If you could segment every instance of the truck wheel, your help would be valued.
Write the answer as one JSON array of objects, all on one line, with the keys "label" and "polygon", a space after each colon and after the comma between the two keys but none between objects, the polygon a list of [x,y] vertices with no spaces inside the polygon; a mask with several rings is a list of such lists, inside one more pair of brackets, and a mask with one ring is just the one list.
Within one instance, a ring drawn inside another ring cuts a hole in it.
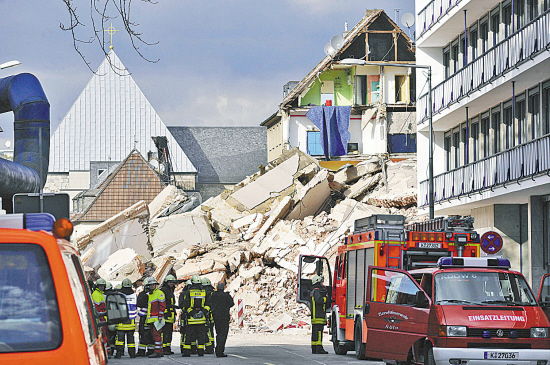
[{"label": "truck wheel", "polygon": [[366,350],[366,346],[362,341],[362,331],[361,324],[360,322],[356,322],[354,334],[355,350],[356,354],[356,358],[359,360],[366,360],[367,358],[365,354]]},{"label": "truck wheel", "polygon": [[434,360],[433,348],[431,347],[426,351],[425,360],[425,365],[436,365],[435,358]]},{"label": "truck wheel", "polygon": [[331,327],[332,337],[333,347],[335,354],[340,355],[345,355],[347,354],[347,350],[344,346],[340,344],[337,338],[337,331],[338,329],[335,320],[332,320]]}]

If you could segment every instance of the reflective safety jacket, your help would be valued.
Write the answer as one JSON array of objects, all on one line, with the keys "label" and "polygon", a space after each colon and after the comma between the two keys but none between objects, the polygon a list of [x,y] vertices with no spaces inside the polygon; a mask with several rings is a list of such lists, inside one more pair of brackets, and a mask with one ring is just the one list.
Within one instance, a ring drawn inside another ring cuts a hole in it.
[{"label": "reflective safety jacket", "polygon": [[183,308],[187,313],[187,325],[205,324],[207,323],[207,319],[210,315],[210,301],[204,289],[200,284],[196,284],[191,286],[188,292],[185,293],[183,301]]},{"label": "reflective safety jacket", "polygon": [[148,302],[147,315],[146,323],[152,323],[161,320],[164,316],[164,312],[166,307],[165,296],[163,292],[157,288],[152,292],[154,293],[149,294]]},{"label": "reflective safety jacket", "polygon": [[148,299],[148,295],[147,293],[144,289],[137,297],[137,315],[140,317],[144,317],[147,315]]},{"label": "reflective safety jacket", "polygon": [[311,299],[311,324],[326,324],[326,310],[330,303],[328,299],[328,293],[325,287],[321,286],[322,287],[316,287],[312,290]]},{"label": "reflective safety jacket", "polygon": [[165,295],[166,301],[166,308],[164,314],[165,321],[168,323],[174,323],[175,321],[175,297],[173,291],[173,289],[168,285],[163,285],[161,289]]},{"label": "reflective safety jacket", "polygon": [[[106,311],[106,300],[104,292],[96,288],[92,294],[92,299],[94,303],[96,311],[99,313],[105,313]],[[106,321],[106,316],[101,314],[100,319],[102,321]]]},{"label": "reflective safety jacket", "polygon": [[116,328],[118,330],[135,330],[135,321],[137,314],[137,296],[135,293],[127,294],[120,292],[125,296],[128,308],[129,320],[125,322],[118,324]]}]

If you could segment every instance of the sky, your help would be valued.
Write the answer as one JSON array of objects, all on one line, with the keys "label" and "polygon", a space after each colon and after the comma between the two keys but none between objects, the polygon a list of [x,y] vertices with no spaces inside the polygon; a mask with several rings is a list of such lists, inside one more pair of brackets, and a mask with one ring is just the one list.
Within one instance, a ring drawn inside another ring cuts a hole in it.
[{"label": "sky", "polygon": [[[283,85],[290,81],[300,81],[324,56],[323,48],[333,35],[342,35],[346,21],[350,30],[365,14],[365,10],[379,8],[381,4],[388,15],[395,20],[395,9],[400,8],[399,17],[407,12],[414,13],[414,0],[387,0],[382,2],[371,0],[156,0],[156,4],[140,1],[133,1],[131,17],[140,26],[136,27],[146,41],[157,45],[140,45],[139,49],[148,59],[160,61],[153,63],[143,60],[132,47],[128,35],[121,30],[113,36],[114,50],[166,125],[171,126],[257,126],[277,110],[282,99]],[[69,14],[62,0],[0,0],[0,63],[15,60],[21,61],[21,66],[0,70],[0,78],[24,72],[32,73],[39,78],[51,106],[51,133],[55,130],[93,74],[75,50],[71,33],[60,30],[60,24],[69,24]],[[95,42],[79,46],[93,70],[98,68],[105,55]],[[4,148],[5,142],[13,138],[13,113],[0,114],[0,150]],[[72,0],[84,25],[80,34],[84,37],[90,36],[89,0]],[[117,17],[111,21],[115,29],[123,29],[122,21]]]}]

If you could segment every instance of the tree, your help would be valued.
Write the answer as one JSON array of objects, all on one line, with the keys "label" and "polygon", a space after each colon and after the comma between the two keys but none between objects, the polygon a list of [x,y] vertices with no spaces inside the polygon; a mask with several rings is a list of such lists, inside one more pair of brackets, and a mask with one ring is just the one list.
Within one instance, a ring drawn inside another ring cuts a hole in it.
[{"label": "tree", "polygon": [[[70,22],[66,25],[60,22],[60,28],[64,31],[70,32],[73,39],[73,45],[76,51],[86,64],[89,69],[94,72],[79,46],[86,44],[97,44],[106,57],[109,51],[107,46],[108,38],[106,40],[106,24],[117,18],[121,19],[124,27],[124,31],[128,34],[133,47],[140,57],[149,62],[156,63],[160,59],[152,60],[143,55],[139,47],[141,45],[154,45],[159,42],[149,43],[142,38],[143,34],[138,31],[139,24],[131,19],[131,10],[133,6],[132,0],[89,0],[89,4],[85,4],[84,0],[62,0],[66,7]],[[127,75],[127,70],[117,70],[115,65],[110,63],[112,69],[116,72],[124,71]],[[153,5],[157,3],[150,0],[141,0],[141,2],[148,3]],[[86,28],[91,24],[91,32]],[[81,2],[84,6],[78,6]],[[106,58],[111,62],[110,57]]]}]

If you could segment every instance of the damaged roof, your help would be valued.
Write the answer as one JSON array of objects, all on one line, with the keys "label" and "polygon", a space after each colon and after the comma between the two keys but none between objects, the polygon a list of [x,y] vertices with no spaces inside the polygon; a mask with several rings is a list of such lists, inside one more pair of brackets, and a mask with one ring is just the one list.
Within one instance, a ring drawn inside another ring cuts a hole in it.
[{"label": "damaged roof", "polygon": [[[332,55],[325,56],[299,83],[284,99],[281,105],[282,108],[287,107],[310,85],[310,83],[322,73],[332,66],[332,64],[339,61],[341,56],[345,54],[348,49],[357,38],[365,33],[374,22],[381,17],[384,17],[399,34],[400,36],[405,38],[406,42],[410,44],[411,40],[401,28],[381,9],[374,9],[372,10],[366,10],[366,15],[353,28],[344,38],[344,42],[342,48],[338,50]],[[414,52],[410,48],[410,52]],[[379,63],[383,65],[383,61]]]}]

